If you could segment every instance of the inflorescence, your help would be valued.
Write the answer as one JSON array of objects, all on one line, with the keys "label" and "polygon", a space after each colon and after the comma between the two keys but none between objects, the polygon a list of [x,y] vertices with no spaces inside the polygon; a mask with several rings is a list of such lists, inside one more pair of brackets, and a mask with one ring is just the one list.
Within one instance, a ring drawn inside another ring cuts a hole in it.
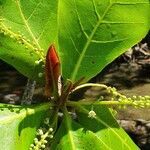
[{"label": "inflorescence", "polygon": [[[106,93],[106,97],[104,96],[100,96],[99,99],[95,99],[95,101],[94,102],[92,98],[91,101],[89,98],[88,100],[84,99],[82,100],[77,102],[73,101],[67,101],[67,106],[72,106],[77,107],[81,105],[85,105],[83,106],[89,105],[93,106],[104,105],[109,107],[110,106],[118,106],[120,108],[126,108],[128,106],[132,106],[136,108],[149,108],[150,106],[150,96],[135,96],[135,95],[131,97],[126,97],[126,96],[121,94],[113,87],[109,87],[103,84],[91,83],[85,83],[87,84],[80,85],[73,90],[73,92],[80,89],[87,87],[97,87],[105,89],[108,94],[108,96]],[[91,112],[89,112],[89,116],[91,116]]]},{"label": "inflorescence", "polygon": [[0,33],[3,33],[4,35],[9,37],[14,40],[19,44],[24,45],[26,49],[30,50],[30,54],[32,55],[33,53],[37,54],[40,59],[39,59],[37,63],[37,61],[35,62],[36,64],[42,62],[40,61],[45,62],[45,58],[44,51],[43,49],[39,48],[38,47],[34,41],[31,41],[24,36],[24,35],[19,32],[16,33],[11,30],[11,27],[7,27],[2,23],[3,19],[0,19]]},{"label": "inflorescence", "polygon": [[126,97],[126,96],[121,94],[118,92],[117,91],[113,86],[113,88],[109,87],[107,88],[109,89],[107,89],[110,94],[111,92],[112,98],[112,100],[118,101],[118,105],[123,105],[120,107],[124,107],[125,109],[126,105],[134,106],[132,107],[139,108],[143,108],[150,107],[150,96],[135,96],[135,95],[131,97]]},{"label": "inflorescence", "polygon": [[89,110],[88,117],[92,119],[96,118],[96,112],[92,110],[90,112]]},{"label": "inflorescence", "polygon": [[[34,138],[34,143],[30,145],[30,146],[29,150],[36,150],[45,149],[47,142],[48,144],[48,139],[52,139],[53,137],[53,128],[49,127],[49,129],[41,128],[37,130],[37,136],[38,137]],[[45,125],[49,126],[49,118],[46,118],[44,122]]]}]

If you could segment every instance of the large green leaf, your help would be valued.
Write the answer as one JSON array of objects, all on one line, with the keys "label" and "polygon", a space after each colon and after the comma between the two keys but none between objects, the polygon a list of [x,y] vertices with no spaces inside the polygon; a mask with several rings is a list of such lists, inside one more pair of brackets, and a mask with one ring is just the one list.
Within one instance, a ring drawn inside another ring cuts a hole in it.
[{"label": "large green leaf", "polygon": [[[50,44],[54,43],[56,45],[62,64],[62,74],[65,79],[70,78],[68,79],[76,80],[84,76],[86,81],[88,80],[99,72],[110,62],[144,37],[149,29],[149,14],[150,16],[149,0],[75,0],[31,0],[27,2],[26,0],[0,0],[1,28],[7,35],[0,34],[0,58],[11,64],[28,77],[39,80],[38,73],[43,71],[41,65],[37,66],[34,64],[35,60],[42,58],[44,61],[45,54]],[[22,43],[21,38],[26,40],[25,44],[28,49],[26,50],[23,45],[17,43]],[[16,40],[10,39],[11,34],[16,38],[21,32],[24,36],[19,36]]]},{"label": "large green leaf", "polygon": [[[0,58],[8,63],[12,65],[16,68],[22,73],[32,79],[39,80],[38,73],[43,72],[42,65],[43,64],[37,65],[34,62],[46,56],[42,53],[47,51],[50,44],[56,43],[57,35],[57,0],[53,1],[45,0],[44,1],[40,0],[32,0],[28,1],[24,0],[0,0],[0,8],[1,22],[0,27],[6,35],[0,34]],[[26,40],[25,44],[20,44],[22,38]]]},{"label": "large green leaf", "polygon": [[118,56],[140,40],[145,35],[149,28],[149,19],[150,13],[149,4],[149,0],[61,0],[59,6],[59,44],[59,51],[60,51],[63,69],[63,75],[68,78],[75,80],[85,77],[85,80],[88,80],[102,70],[104,67]]},{"label": "large green leaf", "polygon": [[54,138],[54,142],[52,143],[51,148],[54,150],[92,150],[90,149],[99,150],[135,150],[139,149],[132,141],[130,138],[118,124],[114,118],[112,116],[108,109],[104,107],[94,107],[94,111],[97,113],[96,118],[89,118],[87,113],[91,110],[88,108],[81,107],[81,108],[77,110],[78,119],[78,122],[72,120],[69,116],[65,116],[64,120],[56,134]]},{"label": "large green leaf", "polygon": [[61,125],[61,126],[55,136],[54,141],[51,146],[51,149],[56,150],[90,150],[92,149],[97,150],[104,149],[102,150],[109,149],[109,147],[98,138],[94,133],[89,130],[85,130],[87,129],[85,128],[78,123],[72,120],[68,117],[64,119]]},{"label": "large green leaf", "polygon": [[49,109],[49,105],[48,104],[44,104],[37,106],[24,107],[18,106],[8,105],[4,104],[0,104],[0,149],[3,150],[28,150],[30,146],[33,142],[33,140],[36,134],[36,131],[39,127],[43,121],[43,120],[46,116]]},{"label": "large green leaf", "polygon": [[92,118],[94,119],[88,117],[88,114],[91,109],[91,105],[90,107],[82,107],[81,105],[80,109],[77,110],[78,120],[81,125],[84,126],[85,129],[88,130],[92,131],[102,143],[106,144],[110,149],[115,150],[135,150],[139,149],[133,142],[124,130],[119,126],[117,122],[114,118],[109,110],[109,109],[104,106],[94,106],[93,108],[96,113],[96,118]]}]

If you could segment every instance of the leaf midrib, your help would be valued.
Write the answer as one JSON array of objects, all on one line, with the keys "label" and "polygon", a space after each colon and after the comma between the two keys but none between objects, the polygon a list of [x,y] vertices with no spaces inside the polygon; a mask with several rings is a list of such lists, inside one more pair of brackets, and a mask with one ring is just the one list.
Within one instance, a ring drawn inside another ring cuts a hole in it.
[{"label": "leaf midrib", "polygon": [[[96,117],[96,120],[102,124],[115,134],[124,144],[125,145],[130,149],[131,149],[129,146],[118,133],[113,130],[114,129],[110,127],[107,123],[100,119],[101,118]],[[81,110],[88,115],[89,111],[82,106],[80,106],[80,110]]]},{"label": "leaf midrib", "polygon": [[[70,120],[67,116],[66,118],[66,125],[68,130],[68,134],[72,148],[72,150],[76,150],[76,147],[74,143],[72,132],[72,128],[70,122]],[[106,143],[101,140],[98,136],[91,131],[89,131],[92,135],[96,137],[107,149],[112,150],[112,149],[108,147]]]},{"label": "leaf midrib", "polygon": [[16,0],[16,3],[19,11],[22,19],[28,32],[33,40],[36,44],[39,49],[41,49],[41,46],[39,44],[32,31],[30,28],[30,27],[22,11],[21,7],[20,0]]},{"label": "leaf midrib", "polygon": [[68,118],[66,114],[66,127],[67,125],[69,139],[71,144],[72,150],[76,150],[75,147],[74,143],[73,140],[74,142],[73,138],[72,133],[71,134],[72,130],[70,122],[70,118],[69,117]]},{"label": "leaf midrib", "polygon": [[75,81],[76,77],[82,61],[87,50],[89,46],[94,35],[97,30],[97,29],[102,22],[105,16],[111,7],[112,7],[113,3],[112,4],[111,0],[110,1],[108,6],[99,20],[93,30],[86,43],[81,54],[80,55],[78,61],[77,59],[77,63],[71,76],[71,80],[74,81]]}]

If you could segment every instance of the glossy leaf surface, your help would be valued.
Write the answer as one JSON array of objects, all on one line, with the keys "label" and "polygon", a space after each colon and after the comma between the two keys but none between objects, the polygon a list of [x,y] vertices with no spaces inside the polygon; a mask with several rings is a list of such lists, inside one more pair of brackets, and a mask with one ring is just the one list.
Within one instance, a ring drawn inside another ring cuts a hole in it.
[{"label": "glossy leaf surface", "polygon": [[78,108],[77,113],[80,124],[86,128],[86,129],[91,131],[95,133],[95,134],[99,139],[103,143],[107,145],[110,149],[121,150],[137,150],[138,148],[133,142],[127,134],[119,125],[116,120],[113,116],[109,110],[109,109],[104,106],[94,106],[93,110],[94,110],[96,114],[96,118],[94,119],[88,117],[88,114],[91,109],[91,107],[81,107],[80,110]]},{"label": "glossy leaf surface", "polygon": [[46,116],[49,109],[49,105],[48,104],[44,104],[37,106],[26,107],[16,106],[12,105],[0,104],[0,149],[5,150],[28,150],[30,146],[33,142],[33,138],[34,139],[36,135],[36,131],[40,126]]},{"label": "glossy leaf surface", "polygon": [[38,65],[35,65],[34,61],[41,59],[44,61],[45,56],[50,45],[54,43],[58,51],[62,66],[62,74],[65,79],[70,79],[75,81],[85,76],[85,82],[101,71],[104,67],[129,48],[141,40],[146,34],[149,29],[150,11],[149,0],[75,0],[43,0],[45,1],[37,0],[31,0],[27,2],[26,0],[0,0],[1,23],[0,26],[2,33],[0,36],[0,58],[12,65],[25,75],[32,79],[44,81],[38,77],[38,72],[45,72],[42,68],[42,64]]},{"label": "glossy leaf surface", "polygon": [[78,122],[74,121],[68,116],[63,120],[63,122],[61,126],[57,132],[55,137],[54,138],[55,141],[53,142],[52,147],[53,150],[83,150],[92,150],[90,149],[99,150],[129,150],[137,150],[138,148],[132,141],[128,135],[125,132],[118,124],[111,114],[109,110],[103,106],[104,107],[94,107],[94,111],[96,112],[96,118],[90,118],[89,119],[88,114],[91,109],[89,108],[82,107],[77,110],[78,119],[77,117]]}]

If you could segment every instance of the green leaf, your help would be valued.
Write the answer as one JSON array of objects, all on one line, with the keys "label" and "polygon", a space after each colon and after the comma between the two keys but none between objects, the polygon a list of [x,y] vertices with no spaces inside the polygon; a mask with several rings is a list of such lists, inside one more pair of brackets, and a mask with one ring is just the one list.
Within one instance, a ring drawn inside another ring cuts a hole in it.
[{"label": "green leaf", "polygon": [[91,109],[91,105],[90,107],[82,107],[82,106],[78,109],[77,110],[78,120],[81,125],[84,126],[85,130],[89,130],[95,134],[100,141],[109,147],[109,149],[116,150],[135,150],[139,149],[133,142],[127,134],[118,124],[116,120],[112,115],[109,110],[109,109],[103,106],[94,106],[94,108],[93,109],[96,114],[96,118],[90,118],[89,119],[88,114]]},{"label": "green leaf", "polygon": [[90,149],[99,150],[137,150],[138,148],[132,141],[130,138],[118,124],[111,114],[109,110],[107,108],[103,107],[94,107],[94,111],[96,112],[96,119],[92,118],[94,119],[88,117],[88,113],[90,110],[89,108],[79,107],[77,110],[77,115],[78,117],[76,121],[70,118],[70,116],[65,114],[64,119],[52,142],[51,149],[56,150],[92,150]]},{"label": "green leaf", "polygon": [[43,77],[41,80],[38,75],[38,74],[44,71],[42,67],[43,62],[38,65],[35,64],[35,61],[41,59],[45,62],[45,54],[49,48],[50,44],[57,42],[57,27],[57,21],[56,23],[57,17],[57,0],[53,1],[45,0],[44,1],[38,0],[32,0],[28,1],[24,0],[0,0],[0,10],[1,14],[0,19],[0,28],[3,34],[0,34],[0,58],[8,63],[12,65],[22,73],[28,77],[35,80],[39,81],[39,80],[43,82]]},{"label": "green leaf", "polygon": [[141,40],[145,35],[149,29],[150,25],[150,8],[150,4],[149,0],[61,0],[59,6],[59,44],[59,48],[62,64],[63,76],[72,80],[76,80],[82,78],[80,77],[85,77],[85,81],[89,80],[90,78],[94,76],[104,68],[108,64],[124,52],[129,48]]},{"label": "green leaf", "polygon": [[49,46],[53,43],[55,44],[61,60],[63,77],[66,79],[70,79],[73,81],[85,76],[85,81],[89,80],[104,68],[108,64],[125,51],[143,38],[149,29],[150,24],[149,20],[150,13],[149,0],[81,0],[60,0],[62,1],[54,0],[31,0],[27,2],[26,0],[0,0],[0,11],[1,15],[0,22],[0,27],[2,34],[0,34],[0,58],[12,65],[25,75],[38,81],[44,80],[38,77],[38,73],[43,72],[42,63],[36,67],[35,61],[39,59],[45,60],[45,54],[47,51]]},{"label": "green leaf", "polygon": [[18,106],[12,105],[0,104],[0,149],[5,150],[28,150],[30,146],[33,142],[33,140],[35,137],[36,131],[40,126],[41,122],[43,122],[43,121],[46,116],[49,109],[49,105],[47,104],[43,104],[35,106],[25,107]]},{"label": "green leaf", "polygon": [[51,149],[56,150],[90,150],[94,148],[94,150],[105,149],[109,149],[109,147],[104,143],[102,143],[100,139],[94,133],[89,130],[87,130],[82,126],[78,123],[74,121],[68,116],[66,116],[63,121],[58,131],[57,132],[55,138],[54,136],[54,141],[51,146]]}]

